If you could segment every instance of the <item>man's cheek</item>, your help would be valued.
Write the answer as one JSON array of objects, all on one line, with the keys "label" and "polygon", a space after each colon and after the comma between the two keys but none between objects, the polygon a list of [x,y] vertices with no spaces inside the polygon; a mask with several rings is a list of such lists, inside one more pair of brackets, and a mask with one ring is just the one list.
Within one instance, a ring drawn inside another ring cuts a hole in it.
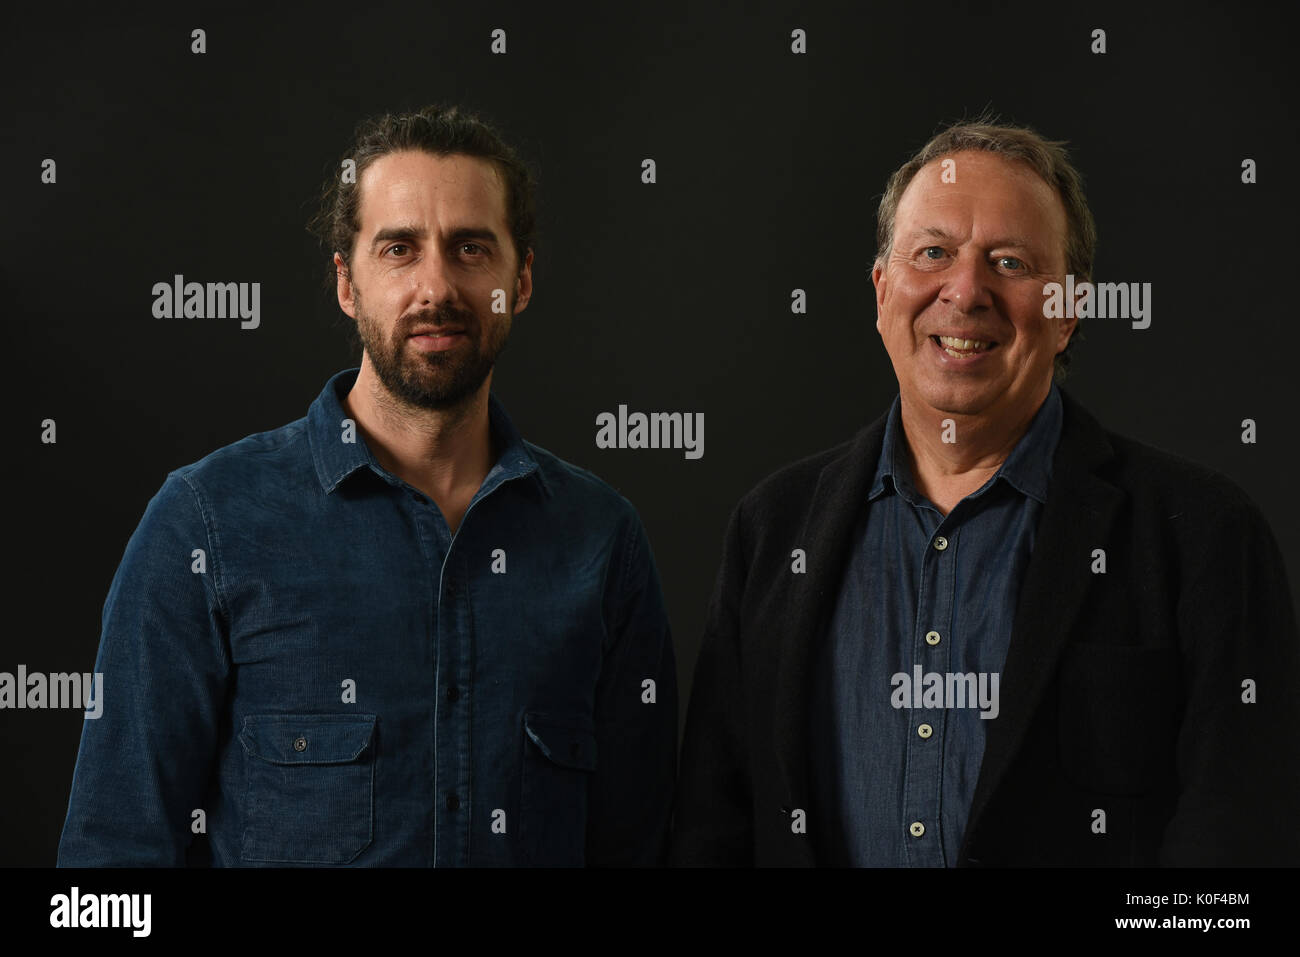
[{"label": "man's cheek", "polygon": [[883,336],[888,339],[897,335],[900,323],[904,321],[905,311],[902,307],[905,300],[899,298],[897,286],[891,283],[886,286],[885,292],[877,307],[878,317],[877,324]]}]

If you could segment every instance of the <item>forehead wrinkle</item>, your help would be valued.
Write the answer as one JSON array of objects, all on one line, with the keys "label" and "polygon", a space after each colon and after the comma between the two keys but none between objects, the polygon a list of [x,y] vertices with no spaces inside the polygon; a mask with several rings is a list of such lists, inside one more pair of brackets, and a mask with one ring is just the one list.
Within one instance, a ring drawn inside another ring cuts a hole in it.
[{"label": "forehead wrinkle", "polygon": [[[422,240],[434,235],[448,236],[463,233],[501,245],[501,236],[509,233],[508,213],[504,201],[504,182],[496,166],[477,157],[424,154],[437,163],[434,169],[412,156],[412,151],[385,155],[367,167],[358,183],[362,199],[358,209],[358,230],[363,237],[371,231],[368,247],[373,252],[385,238],[417,238]],[[409,230],[409,237],[393,235],[403,229]],[[383,162],[397,157],[397,162]]]},{"label": "forehead wrinkle", "polygon": [[[954,208],[943,201],[944,197],[918,194],[908,208],[900,207],[899,220],[907,219],[913,222],[896,224],[896,242],[905,246],[925,236],[963,245],[974,242],[983,249],[1013,248],[1031,250],[1045,250],[1053,245],[1053,221],[1060,211],[1054,207],[1045,208],[1035,199],[1024,197],[1024,202],[1012,199],[989,210],[966,206]],[[942,222],[948,217],[955,217],[956,231],[934,223],[936,219]],[[1025,233],[1025,227],[1041,224],[1042,228]],[[1068,223],[1061,216],[1061,224],[1068,236]],[[1008,213],[1017,221],[1005,222]],[[982,197],[982,193],[975,192],[967,195]],[[1026,214],[1034,222],[1025,221]]]}]

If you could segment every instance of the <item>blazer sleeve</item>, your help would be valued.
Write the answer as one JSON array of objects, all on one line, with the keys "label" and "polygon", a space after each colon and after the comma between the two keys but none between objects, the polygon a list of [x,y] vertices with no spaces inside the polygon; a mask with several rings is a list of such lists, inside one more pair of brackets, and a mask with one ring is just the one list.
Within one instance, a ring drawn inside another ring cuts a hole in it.
[{"label": "blazer sleeve", "polygon": [[1212,510],[1206,522],[1196,522],[1183,546],[1186,562],[1177,613],[1187,698],[1176,746],[1180,794],[1161,847],[1160,863],[1175,866],[1300,865],[1300,735],[1300,640],[1282,554],[1261,512],[1252,503],[1238,499],[1229,507]]},{"label": "blazer sleeve", "polygon": [[741,647],[741,606],[747,578],[747,564],[742,539],[744,500],[732,513],[725,536],[722,562],[707,613],[705,632],[695,672],[684,734],[673,824],[672,863],[678,866],[752,866],[754,862],[754,831],[750,769],[744,725],[743,658]]}]

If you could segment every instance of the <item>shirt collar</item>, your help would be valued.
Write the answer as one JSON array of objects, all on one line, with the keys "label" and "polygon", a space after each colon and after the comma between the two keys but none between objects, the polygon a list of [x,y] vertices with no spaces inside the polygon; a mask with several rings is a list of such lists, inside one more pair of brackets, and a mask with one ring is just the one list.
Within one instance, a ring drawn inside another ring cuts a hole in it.
[{"label": "shirt collar", "polygon": [[[1029,427],[993,478],[980,491],[990,487],[999,476],[1023,494],[1045,503],[1052,469],[1052,459],[1060,436],[1062,423],[1062,406],[1058,386],[1053,382],[1046,398],[1032,419]],[[882,451],[868,496],[870,502],[886,491],[885,479],[887,475],[896,490],[913,505],[919,500],[906,459],[898,445],[903,436],[901,420],[901,396],[896,396],[888,413],[882,444]]]},{"label": "shirt collar", "polygon": [[[333,492],[342,481],[361,468],[367,467],[391,484],[398,480],[380,466],[360,434],[353,425],[353,442],[344,442],[344,420],[348,418],[341,401],[352,388],[359,373],[359,367],[338,372],[328,380],[318,397],[312,402],[307,415],[307,430],[317,476],[326,494]],[[546,482],[536,460],[496,397],[489,394],[489,427],[499,454],[495,463],[483,482],[479,492],[485,493],[504,481],[533,474],[545,490]]]}]

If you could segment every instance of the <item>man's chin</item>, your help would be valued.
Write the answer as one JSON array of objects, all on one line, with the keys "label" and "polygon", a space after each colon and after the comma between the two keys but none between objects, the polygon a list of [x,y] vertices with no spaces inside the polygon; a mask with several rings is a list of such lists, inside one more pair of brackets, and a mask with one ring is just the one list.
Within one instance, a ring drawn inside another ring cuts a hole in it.
[{"label": "man's chin", "polygon": [[931,383],[921,388],[917,397],[926,405],[938,412],[949,415],[975,416],[984,412],[998,399],[999,391],[990,383],[961,382],[957,383]]},{"label": "man's chin", "polygon": [[479,392],[487,378],[487,370],[481,373],[460,368],[444,368],[432,369],[427,367],[417,370],[404,369],[400,383],[392,383],[388,390],[407,403],[424,409],[445,411],[459,407],[469,401]]},{"label": "man's chin", "polygon": [[477,391],[477,387],[462,383],[438,383],[434,384],[407,381],[398,396],[413,406],[430,410],[448,410],[462,405]]}]

